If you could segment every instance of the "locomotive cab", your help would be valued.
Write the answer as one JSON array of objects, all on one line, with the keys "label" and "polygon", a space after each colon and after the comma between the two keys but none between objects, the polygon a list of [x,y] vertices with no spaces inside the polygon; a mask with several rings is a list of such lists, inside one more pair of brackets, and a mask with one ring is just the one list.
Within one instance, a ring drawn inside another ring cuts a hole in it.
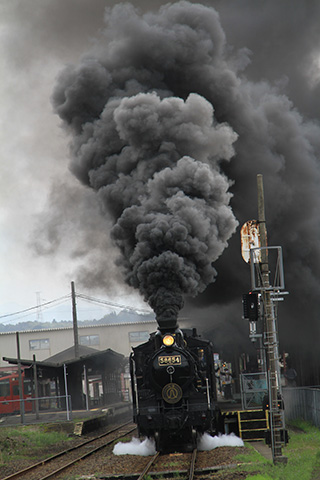
[{"label": "locomotive cab", "polygon": [[134,421],[138,424],[139,435],[154,438],[158,451],[187,451],[196,447],[197,437],[207,431],[215,434],[218,430],[220,418],[220,413],[216,405],[216,388],[213,354],[213,348],[210,342],[199,337],[195,329],[183,330],[176,328],[175,330],[159,331],[151,335],[149,341],[133,349],[130,359],[130,365],[133,399],[133,411]]}]

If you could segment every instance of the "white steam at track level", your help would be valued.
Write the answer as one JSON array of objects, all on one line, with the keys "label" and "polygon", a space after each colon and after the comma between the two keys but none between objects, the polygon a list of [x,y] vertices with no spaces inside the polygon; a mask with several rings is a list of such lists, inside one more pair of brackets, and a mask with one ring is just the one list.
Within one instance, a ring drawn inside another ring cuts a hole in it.
[{"label": "white steam at track level", "polygon": [[[115,445],[113,451],[113,455],[134,455],[147,456],[156,454],[155,444],[152,440],[147,438],[142,441],[135,437],[133,437],[131,441],[126,443],[120,442]],[[208,433],[204,433],[199,439],[197,447],[199,451],[209,451],[219,447],[227,446],[232,447],[240,447],[244,446],[243,440],[232,433],[228,435],[225,434],[212,437]]]},{"label": "white steam at track level", "polygon": [[234,433],[228,434],[224,434],[217,436],[213,437],[207,433],[204,433],[200,438],[198,444],[198,450],[205,451],[212,450],[216,448],[225,446],[236,447],[243,447],[244,444],[241,438],[237,437]]},{"label": "white steam at track level", "polygon": [[156,451],[155,446],[155,442],[150,439],[146,438],[146,439],[142,441],[134,436],[130,442],[119,442],[114,446],[113,451],[113,455],[133,455],[148,456],[155,455]]}]

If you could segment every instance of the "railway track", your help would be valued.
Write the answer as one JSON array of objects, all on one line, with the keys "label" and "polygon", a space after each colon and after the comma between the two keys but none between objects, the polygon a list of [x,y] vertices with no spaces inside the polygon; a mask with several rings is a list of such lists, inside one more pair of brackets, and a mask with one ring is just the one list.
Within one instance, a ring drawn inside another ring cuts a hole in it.
[{"label": "railway track", "polygon": [[159,478],[172,479],[179,478],[183,480],[193,480],[197,477],[213,478],[214,474],[221,470],[232,470],[237,467],[237,463],[232,462],[233,457],[229,449],[221,455],[217,450],[208,456],[207,452],[198,452],[196,448],[192,453],[157,454],[147,458],[141,454],[117,456],[113,452],[113,443],[123,439],[137,429],[133,423],[128,422],[91,439],[84,441],[80,445],[70,448],[4,478],[0,476],[0,480],[46,480],[51,479],[60,480],[68,478],[74,478],[78,475],[82,478],[88,477],[97,478],[91,475],[108,480],[144,480],[148,478]]},{"label": "railway track", "polygon": [[86,441],[78,445],[62,451],[56,454],[2,479],[3,480],[46,480],[58,477],[63,472],[74,465],[81,460],[83,460],[102,449],[111,444],[116,440],[120,439],[135,430],[137,427],[130,422],[128,422]]},{"label": "railway track", "polygon": [[[194,449],[192,453],[188,454],[183,454],[185,457],[183,463],[175,468],[172,467],[168,470],[168,456],[157,453],[153,456],[143,468],[141,473],[130,474],[130,473],[111,475],[104,475],[100,478],[107,480],[144,480],[147,478],[164,478],[167,480],[174,480],[178,478],[181,480],[194,480],[197,478],[203,478],[204,474],[207,479],[215,478],[215,474],[220,471],[232,471],[239,465],[236,463],[231,463],[220,465],[210,465],[204,466],[202,461],[202,466],[196,468],[196,464],[198,456],[198,450]],[[233,476],[229,478],[234,478]]]},{"label": "railway track", "polygon": [[[195,466],[197,455],[197,449],[194,449],[191,455],[189,469],[189,471],[182,470],[175,470],[171,472],[166,472],[166,478],[170,478],[170,473],[172,473],[172,478],[175,478],[178,473],[183,478],[190,480],[194,480],[195,470]],[[150,460],[146,466],[145,467],[142,473],[138,476],[137,480],[143,480],[150,471],[157,461],[161,457],[158,451]]]}]

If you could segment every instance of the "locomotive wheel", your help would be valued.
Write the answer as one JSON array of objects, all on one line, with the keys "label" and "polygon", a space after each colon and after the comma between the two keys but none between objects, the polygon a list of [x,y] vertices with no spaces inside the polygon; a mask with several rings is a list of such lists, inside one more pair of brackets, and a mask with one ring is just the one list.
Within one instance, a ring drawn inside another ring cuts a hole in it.
[{"label": "locomotive wheel", "polygon": [[197,442],[198,434],[196,430],[197,429],[191,428],[191,429],[185,430],[185,434],[181,440],[179,447],[180,446],[181,450],[178,451],[188,452],[192,452],[196,447],[197,449]]},{"label": "locomotive wheel", "polygon": [[220,410],[217,410],[216,415],[215,430],[215,434],[220,433],[224,434],[225,432],[224,418],[222,415]]},{"label": "locomotive wheel", "polygon": [[156,451],[159,452],[161,452],[162,447],[161,442],[161,436],[159,431],[156,431],[154,435]]},{"label": "locomotive wheel", "polygon": [[197,447],[197,440],[198,434],[197,436],[197,432],[193,427],[191,434],[192,445],[192,449],[198,448]]}]

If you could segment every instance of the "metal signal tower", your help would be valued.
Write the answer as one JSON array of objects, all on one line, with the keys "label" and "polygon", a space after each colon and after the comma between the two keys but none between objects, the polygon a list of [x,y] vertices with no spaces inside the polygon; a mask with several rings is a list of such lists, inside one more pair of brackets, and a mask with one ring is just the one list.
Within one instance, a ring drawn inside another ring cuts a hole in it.
[{"label": "metal signal tower", "polygon": [[[281,387],[278,342],[278,335],[276,324],[275,302],[279,300],[278,294],[284,294],[284,281],[282,255],[282,251],[281,247],[269,247],[267,241],[267,232],[265,214],[263,179],[262,175],[257,175],[258,202],[258,222],[254,221],[247,222],[246,227],[249,225],[249,230],[258,227],[258,234],[259,238],[257,241],[257,230],[253,230],[253,234],[249,232],[249,239],[243,255],[245,261],[248,253],[250,254],[251,282],[251,288],[252,292],[258,292],[263,309],[262,315],[264,322],[264,345],[266,352],[269,389],[269,400],[270,440],[273,458],[273,463],[286,463],[288,458],[282,455],[282,448],[286,441],[286,435]],[[272,285],[270,281],[270,272],[269,259],[270,255],[276,253],[274,280]]]},{"label": "metal signal tower", "polygon": [[[263,179],[262,175],[257,175],[258,202],[258,217],[261,247],[261,260],[260,264],[261,280],[261,284],[259,288],[262,296],[264,308],[265,332],[265,343],[267,355],[269,379],[269,402],[271,442],[274,463],[286,462],[287,458],[282,456],[282,448],[284,441],[285,430],[284,423],[284,414],[282,406],[281,386],[279,361],[278,340],[274,303],[274,297],[272,293],[279,290],[283,286],[283,273],[279,276],[282,280],[278,285],[270,285],[267,237],[264,198]],[[279,270],[283,272],[283,268]]]},{"label": "metal signal tower", "polygon": [[39,290],[37,293],[36,291],[37,307],[37,315],[36,319],[38,322],[42,322],[43,320],[43,318],[41,306],[41,293]]}]

